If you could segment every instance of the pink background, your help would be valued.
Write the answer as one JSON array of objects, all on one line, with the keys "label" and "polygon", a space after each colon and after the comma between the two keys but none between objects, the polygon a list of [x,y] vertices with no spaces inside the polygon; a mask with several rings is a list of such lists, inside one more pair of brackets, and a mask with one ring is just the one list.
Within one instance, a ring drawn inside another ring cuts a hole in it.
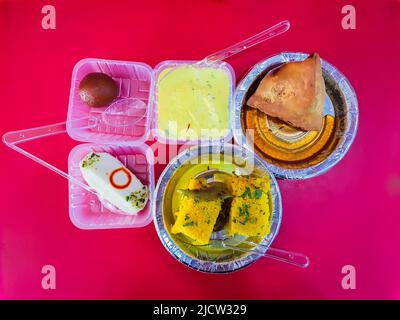
[{"label": "pink background", "polygon": [[[400,233],[399,227],[400,181],[398,120],[400,116],[399,101],[399,39],[400,1],[278,1],[172,1],[0,1],[0,74],[1,132],[31,127],[63,121],[66,117],[71,73],[75,62],[86,57],[94,57],[145,62],[154,67],[158,62],[168,59],[197,59],[242,39],[284,19],[292,21],[292,29],[286,34],[229,60],[235,70],[238,80],[255,62],[281,51],[317,52],[347,75],[358,95],[360,114],[358,134],[350,151],[341,163],[323,176],[305,181],[280,181],[283,200],[283,224],[274,246],[305,252],[311,259],[311,266],[305,270],[270,260],[261,260],[245,270],[230,275],[208,275],[192,271],[178,262],[163,248],[152,224],[142,229],[83,231],[73,226],[68,217],[67,181],[9,149],[1,144],[0,297],[8,299],[111,298],[162,298],[242,298],[246,299],[317,298],[349,299],[362,298],[400,298]],[[30,149],[66,171],[68,151],[77,144],[65,135],[29,144]],[[41,6],[52,3],[57,9],[57,29],[46,31],[41,28]],[[350,2],[357,9],[357,30],[341,29],[341,7]],[[341,267],[347,264],[354,265],[357,271],[357,290],[343,290],[341,286]],[[57,290],[41,289],[41,267],[47,264],[55,265],[57,272]],[[164,166],[157,165],[155,169],[158,177]]]}]

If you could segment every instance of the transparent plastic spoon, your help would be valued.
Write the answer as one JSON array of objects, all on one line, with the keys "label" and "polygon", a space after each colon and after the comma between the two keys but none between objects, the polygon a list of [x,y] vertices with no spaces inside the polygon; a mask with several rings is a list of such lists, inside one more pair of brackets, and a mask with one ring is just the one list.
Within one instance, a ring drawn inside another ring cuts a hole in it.
[{"label": "transparent plastic spoon", "polygon": [[[86,129],[90,128],[93,129],[102,123],[115,128],[130,126],[135,124],[142,120],[147,115],[147,107],[146,103],[139,99],[135,98],[120,98],[112,103],[103,111],[93,108],[91,110],[92,114],[88,116],[69,121],[76,124],[74,127],[75,130]],[[100,117],[95,116],[96,112],[100,113]],[[79,123],[79,121],[83,121],[83,123]]]},{"label": "transparent plastic spoon", "polygon": [[[287,20],[280,22],[269,28],[240,42],[221,50],[216,52],[209,55],[203,59],[191,65],[193,67],[198,67],[204,64],[209,65],[226,59],[245,50],[263,42],[286,32],[290,27],[290,22]],[[168,70],[159,81],[162,81],[169,74],[176,69],[176,67]]]},{"label": "transparent plastic spoon", "polygon": [[[285,32],[290,28],[290,21],[285,20],[263,31],[240,42],[221,50],[209,55],[208,56],[192,65],[192,67],[198,67],[204,64],[209,65],[216,62],[224,60],[234,55]],[[136,99],[126,99],[118,100],[109,106],[102,114],[102,118],[104,122],[112,126],[116,127],[133,125],[142,119],[146,113],[146,106],[143,101]],[[176,68],[170,68],[159,81],[161,81]]]},{"label": "transparent plastic spoon", "polygon": [[112,212],[120,214],[126,214],[113,205],[108,201],[100,196],[95,190],[83,182],[45,161],[25,150],[18,145],[28,141],[39,139],[45,137],[67,132],[67,126],[72,127],[76,130],[80,130],[95,129],[99,124],[104,123],[113,127],[120,127],[132,125],[138,122],[146,116],[148,110],[146,103],[139,99],[133,98],[120,98],[111,104],[101,113],[101,117],[89,116],[49,125],[33,128],[8,132],[4,134],[2,138],[5,145],[62,176],[90,193],[96,195],[104,206]]},{"label": "transparent plastic spoon", "polygon": [[[228,249],[247,253],[256,254],[260,256],[265,258],[269,258],[283,262],[303,268],[307,268],[309,265],[309,258],[304,254],[286,250],[271,247],[267,247],[266,253],[255,249],[247,249],[239,247],[236,247],[225,244],[225,242],[221,241],[223,246]],[[259,244],[258,247],[264,247],[263,245]],[[242,242],[245,243],[247,242]]]},{"label": "transparent plastic spoon", "polygon": [[[116,101],[119,103],[110,105],[111,111],[108,113],[101,119],[91,116],[39,127],[15,131],[8,132],[3,135],[2,139],[5,145],[58,174],[92,194],[96,195],[104,206],[112,212],[120,214],[127,214],[122,211],[103,198],[92,188],[85,183],[77,179],[44,160],[36,156],[20,147],[19,144],[30,141],[67,132],[67,126],[75,126],[75,129],[93,129],[97,127],[101,121],[109,121],[108,124],[115,126],[122,126],[127,125],[118,112],[128,112],[130,116],[137,118],[143,117],[136,107],[131,107],[131,101],[126,101],[127,99],[123,99]],[[146,107],[146,104],[138,103],[134,100],[135,106]],[[133,99],[136,100],[141,101],[137,99]]]},{"label": "transparent plastic spoon", "polygon": [[226,59],[245,50],[263,42],[284,33],[289,30],[290,26],[290,22],[287,20],[280,22],[269,28],[257,34],[246,39],[231,46],[216,52],[206,57],[202,60],[196,63],[197,64],[218,62]]},{"label": "transparent plastic spoon", "polygon": [[137,123],[145,117],[147,112],[147,105],[142,100],[135,98],[122,98],[124,99],[119,99],[112,103],[101,115],[102,120],[107,124],[114,127],[120,127],[133,125]]},{"label": "transparent plastic spoon", "polygon": [[[304,268],[309,267],[309,258],[305,255],[301,253],[270,247],[270,246],[248,241],[246,237],[238,235],[232,237],[223,232],[219,232],[215,238],[211,241],[218,241],[222,247],[233,250],[254,254],[254,253],[266,258],[270,258],[284,262]],[[236,243],[246,244],[253,247],[252,249],[238,247],[234,245]],[[265,248],[265,250],[261,249]]]},{"label": "transparent plastic spoon", "polygon": [[[307,268],[310,262],[309,258],[305,255],[301,253],[271,247],[267,245],[259,244],[249,241],[240,239],[239,241],[236,237],[227,236],[222,232],[217,232],[217,236],[213,236],[208,245],[196,245],[190,242],[180,239],[184,243],[191,246],[195,247],[199,247],[212,246],[215,248],[224,248],[235,251],[259,255],[260,257],[269,258],[286,263],[303,268]],[[246,244],[254,247],[252,248],[242,248],[228,243],[233,240],[239,243]]]}]

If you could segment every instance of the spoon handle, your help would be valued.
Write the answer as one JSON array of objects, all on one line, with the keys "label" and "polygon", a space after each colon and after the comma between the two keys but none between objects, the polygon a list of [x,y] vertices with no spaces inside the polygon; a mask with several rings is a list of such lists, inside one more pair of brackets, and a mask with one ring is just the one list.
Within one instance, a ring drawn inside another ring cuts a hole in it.
[{"label": "spoon handle", "polygon": [[18,146],[26,142],[51,136],[67,132],[67,125],[75,122],[84,120],[88,123],[87,119],[92,122],[84,126],[79,125],[79,129],[91,128],[97,125],[96,118],[85,117],[75,120],[48,125],[32,128],[15,131],[11,131],[4,134],[2,138],[4,144],[10,148],[18,152],[34,161],[58,174],[84,189],[87,191],[97,195],[95,191],[87,185],[69,174],[46,161]]},{"label": "spoon handle", "polygon": [[264,257],[273,258],[273,259],[288,263],[294,265],[304,268],[308,267],[310,262],[308,256],[305,255],[301,253],[293,252],[281,249],[269,247],[265,254],[263,254]]},{"label": "spoon handle", "polygon": [[290,27],[290,21],[285,20],[253,36],[231,46],[214,53],[204,58],[202,62],[209,63],[220,61],[224,60],[240,52],[258,44],[281,34],[287,31]]},{"label": "spoon handle", "polygon": [[265,253],[261,251],[253,249],[249,249],[232,246],[224,244],[224,247],[234,250],[253,254],[257,254],[265,258],[269,258],[297,266],[299,267],[306,268],[309,266],[309,258],[305,255],[301,253],[298,253],[276,248],[269,247]]}]

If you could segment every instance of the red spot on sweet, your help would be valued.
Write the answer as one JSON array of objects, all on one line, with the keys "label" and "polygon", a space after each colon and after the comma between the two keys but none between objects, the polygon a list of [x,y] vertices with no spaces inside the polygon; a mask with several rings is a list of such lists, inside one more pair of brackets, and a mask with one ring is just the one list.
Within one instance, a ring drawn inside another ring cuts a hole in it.
[{"label": "red spot on sweet", "polygon": [[[123,189],[130,185],[132,178],[130,173],[126,168],[122,167],[119,168],[114,170],[111,174],[109,178],[111,184],[114,188],[119,189]],[[120,185],[115,182],[114,177],[116,173],[120,172],[120,171],[124,173],[127,177],[127,182],[125,183]]]}]

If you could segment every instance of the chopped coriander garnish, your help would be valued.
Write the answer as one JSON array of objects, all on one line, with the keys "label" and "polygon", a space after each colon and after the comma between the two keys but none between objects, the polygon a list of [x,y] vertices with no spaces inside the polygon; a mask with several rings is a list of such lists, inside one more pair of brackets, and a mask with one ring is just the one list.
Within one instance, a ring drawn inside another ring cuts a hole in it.
[{"label": "chopped coriander garnish", "polygon": [[188,223],[183,224],[183,227],[189,227],[194,225],[194,222],[192,221],[190,222],[186,222]]},{"label": "chopped coriander garnish", "polygon": [[144,206],[144,204],[148,196],[148,190],[147,186],[143,186],[142,188],[133,192],[128,196],[125,197],[126,201],[130,202],[132,205],[139,209],[142,209]]},{"label": "chopped coriander garnish", "polygon": [[258,190],[255,190],[254,194],[254,198],[256,199],[260,199],[262,195],[263,191],[260,189],[256,189]]},{"label": "chopped coriander garnish", "polygon": [[249,213],[248,210],[249,206],[246,202],[243,207],[243,210],[247,218],[249,217]]},{"label": "chopped coriander garnish", "polygon": [[251,191],[249,187],[246,187],[245,190],[241,196],[243,199],[247,197],[251,199],[252,198]]},{"label": "chopped coriander garnish", "polygon": [[243,206],[243,208],[241,207],[239,207],[239,216],[245,216],[244,220],[240,222],[241,224],[245,225],[249,219],[249,212],[248,210],[249,206],[246,202]]},{"label": "chopped coriander garnish", "polygon": [[90,167],[92,165],[100,159],[100,155],[97,154],[93,152],[85,158],[82,162],[81,167],[84,168]]}]

